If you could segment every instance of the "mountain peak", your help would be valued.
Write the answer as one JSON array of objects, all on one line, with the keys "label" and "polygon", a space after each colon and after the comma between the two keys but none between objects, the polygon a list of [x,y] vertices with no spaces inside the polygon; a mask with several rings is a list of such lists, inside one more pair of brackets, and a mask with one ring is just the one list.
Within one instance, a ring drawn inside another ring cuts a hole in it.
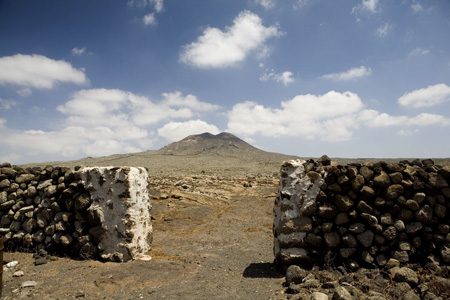
[{"label": "mountain peak", "polygon": [[166,154],[179,155],[196,154],[218,152],[232,152],[241,151],[245,152],[254,151],[260,151],[260,150],[252,146],[241,139],[230,133],[224,132],[214,135],[208,132],[195,135],[191,135],[177,142],[172,143],[158,150]]}]

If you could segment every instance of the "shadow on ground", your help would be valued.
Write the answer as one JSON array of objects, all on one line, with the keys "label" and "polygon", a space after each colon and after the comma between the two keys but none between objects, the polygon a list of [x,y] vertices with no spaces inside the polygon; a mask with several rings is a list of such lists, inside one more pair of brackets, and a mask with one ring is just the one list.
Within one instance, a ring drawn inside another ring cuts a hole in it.
[{"label": "shadow on ground", "polygon": [[243,271],[243,276],[247,278],[280,278],[284,277],[284,274],[282,274],[281,270],[278,269],[275,264],[271,263],[252,263]]}]

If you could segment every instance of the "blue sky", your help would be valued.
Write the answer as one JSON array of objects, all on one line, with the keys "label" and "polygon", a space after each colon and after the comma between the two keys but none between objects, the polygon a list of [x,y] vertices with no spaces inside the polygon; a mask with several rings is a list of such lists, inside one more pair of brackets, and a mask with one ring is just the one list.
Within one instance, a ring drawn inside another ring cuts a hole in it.
[{"label": "blue sky", "polygon": [[450,2],[437,0],[352,0],[333,1],[319,0],[95,0],[53,0],[0,0],[0,161],[19,163],[73,159],[156,149],[191,134],[228,131],[264,150],[302,156],[361,157],[450,157]]}]

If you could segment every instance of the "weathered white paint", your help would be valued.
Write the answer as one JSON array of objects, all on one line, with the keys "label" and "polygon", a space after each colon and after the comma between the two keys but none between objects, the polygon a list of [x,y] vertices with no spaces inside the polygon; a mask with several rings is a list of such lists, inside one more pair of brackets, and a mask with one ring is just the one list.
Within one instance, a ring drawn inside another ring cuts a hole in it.
[{"label": "weathered white paint", "polygon": [[81,169],[81,178],[84,182],[85,186],[90,192],[92,203],[88,210],[95,211],[98,215],[102,216],[100,225],[102,230],[99,236],[99,248],[102,258],[115,261],[126,261],[143,256],[151,249],[152,229],[150,210],[151,206],[148,190],[148,173],[144,168],[114,167],[94,167]]},{"label": "weathered white paint", "polygon": [[[301,242],[306,238],[307,232],[295,232],[287,233],[293,229],[287,227],[283,228],[288,221],[297,218],[302,218],[304,211],[315,205],[316,199],[320,191],[320,186],[325,182],[320,175],[313,183],[306,174],[304,166],[305,160],[293,160],[284,162],[281,168],[281,177],[279,189],[274,207],[274,251],[275,257],[282,260],[294,259],[298,258],[303,259],[308,259],[308,250],[300,248],[288,248],[284,249],[281,245],[287,245]],[[284,233],[276,234],[282,230]]]}]

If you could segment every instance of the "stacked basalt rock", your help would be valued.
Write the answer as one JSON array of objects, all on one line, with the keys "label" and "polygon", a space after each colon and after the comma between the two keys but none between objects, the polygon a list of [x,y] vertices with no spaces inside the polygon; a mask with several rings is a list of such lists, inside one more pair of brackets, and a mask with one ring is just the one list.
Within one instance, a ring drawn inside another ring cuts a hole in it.
[{"label": "stacked basalt rock", "polygon": [[431,159],[407,161],[391,164],[383,162],[343,165],[334,164],[325,156],[317,160],[285,162],[282,167],[280,185],[274,209],[274,231],[275,243],[274,250],[276,259],[284,264],[303,263],[349,263],[353,261],[359,264],[383,267],[391,257],[403,263],[424,262],[428,259],[450,265],[450,220],[449,216],[450,200],[450,166],[437,166]]},{"label": "stacked basalt rock", "polygon": [[89,192],[84,186],[79,168],[72,169],[61,167],[32,168],[25,169],[5,163],[0,166],[0,233],[4,238],[5,248],[12,250],[37,250],[42,249],[51,253],[62,254],[75,257],[90,258],[97,257],[97,247],[95,243],[95,232],[89,232],[89,228],[98,225],[98,218],[87,210],[91,203]]}]

